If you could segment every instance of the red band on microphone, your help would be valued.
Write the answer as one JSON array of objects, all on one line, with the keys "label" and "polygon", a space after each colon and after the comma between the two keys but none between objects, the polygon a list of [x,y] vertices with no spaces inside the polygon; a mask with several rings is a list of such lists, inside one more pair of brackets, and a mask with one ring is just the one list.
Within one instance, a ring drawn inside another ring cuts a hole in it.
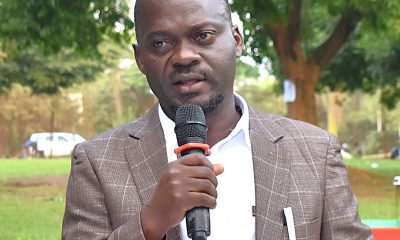
[{"label": "red band on microphone", "polygon": [[210,149],[208,144],[196,143],[188,143],[176,148],[175,147],[174,153],[179,157],[181,153],[182,152],[186,150],[195,148],[203,150],[206,156],[209,156],[211,153]]}]

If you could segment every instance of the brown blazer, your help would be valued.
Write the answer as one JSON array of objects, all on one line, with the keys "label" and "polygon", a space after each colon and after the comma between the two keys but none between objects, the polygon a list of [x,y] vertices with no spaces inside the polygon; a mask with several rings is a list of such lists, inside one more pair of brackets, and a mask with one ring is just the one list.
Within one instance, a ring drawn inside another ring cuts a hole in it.
[{"label": "brown blazer", "polygon": [[[346,240],[351,239],[373,239],[369,228],[360,222],[357,211],[357,203],[348,183],[347,173],[340,154],[340,146],[335,137],[317,127],[298,121],[259,112],[250,106],[250,134],[254,166],[256,195],[256,239],[288,239],[287,229],[284,225],[283,208],[292,206],[297,239],[311,240],[322,239]],[[157,107],[153,107],[144,117],[103,134],[76,147],[73,154],[62,233],[62,239],[109,239],[134,240],[145,239],[141,228],[140,213],[143,205],[150,199],[160,177],[167,164],[167,156],[162,128],[158,118]],[[180,240],[178,226],[167,232],[167,239]]]}]

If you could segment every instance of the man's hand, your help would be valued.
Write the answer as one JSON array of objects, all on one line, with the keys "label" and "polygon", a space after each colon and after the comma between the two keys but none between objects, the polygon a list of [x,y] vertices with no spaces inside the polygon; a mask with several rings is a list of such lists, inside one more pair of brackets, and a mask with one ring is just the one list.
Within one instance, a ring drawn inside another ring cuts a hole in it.
[{"label": "man's hand", "polygon": [[195,207],[199,207],[216,208],[216,203],[217,193],[216,188],[218,183],[216,176],[223,172],[223,166],[218,164],[214,165],[202,154],[189,154],[169,163],[166,170],[161,177],[158,185],[150,201],[143,208],[141,214],[142,227],[147,240],[162,239],[168,230],[181,222],[185,216],[185,212]]}]

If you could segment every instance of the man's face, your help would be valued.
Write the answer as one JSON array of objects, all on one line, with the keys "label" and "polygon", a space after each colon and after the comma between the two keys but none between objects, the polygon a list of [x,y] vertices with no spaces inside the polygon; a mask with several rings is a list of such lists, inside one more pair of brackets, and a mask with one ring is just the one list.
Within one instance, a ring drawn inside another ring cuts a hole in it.
[{"label": "man's face", "polygon": [[152,90],[158,98],[164,111],[170,118],[174,117],[177,107],[188,103],[202,106],[207,114],[223,104],[225,99],[232,99],[236,65],[236,57],[240,55],[243,47],[243,42],[236,26],[233,27],[228,19],[224,3],[218,0],[196,0],[192,1],[180,0],[161,1],[157,0],[144,0],[138,11],[136,30],[138,35],[138,44],[135,48],[135,56],[140,70],[147,76],[148,82]]}]

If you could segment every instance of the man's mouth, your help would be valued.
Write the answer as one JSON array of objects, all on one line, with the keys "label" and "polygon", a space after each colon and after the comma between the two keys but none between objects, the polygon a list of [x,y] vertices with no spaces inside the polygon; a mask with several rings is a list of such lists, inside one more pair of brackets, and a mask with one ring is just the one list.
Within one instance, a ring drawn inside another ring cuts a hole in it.
[{"label": "man's mouth", "polygon": [[204,80],[194,79],[189,79],[191,80],[187,80],[179,81],[173,84],[175,85],[190,86],[195,84],[201,81],[202,81]]},{"label": "man's mouth", "polygon": [[190,85],[195,84],[195,83],[200,81],[204,81],[205,79],[204,75],[196,73],[187,73],[185,74],[177,74],[172,77],[173,83],[175,85]]},{"label": "man's mouth", "polygon": [[172,79],[173,81],[173,85],[177,87],[178,91],[185,94],[190,92],[199,91],[202,85],[202,83],[206,81],[205,77],[203,75],[195,73],[188,73],[186,74],[179,74],[175,75]]}]

